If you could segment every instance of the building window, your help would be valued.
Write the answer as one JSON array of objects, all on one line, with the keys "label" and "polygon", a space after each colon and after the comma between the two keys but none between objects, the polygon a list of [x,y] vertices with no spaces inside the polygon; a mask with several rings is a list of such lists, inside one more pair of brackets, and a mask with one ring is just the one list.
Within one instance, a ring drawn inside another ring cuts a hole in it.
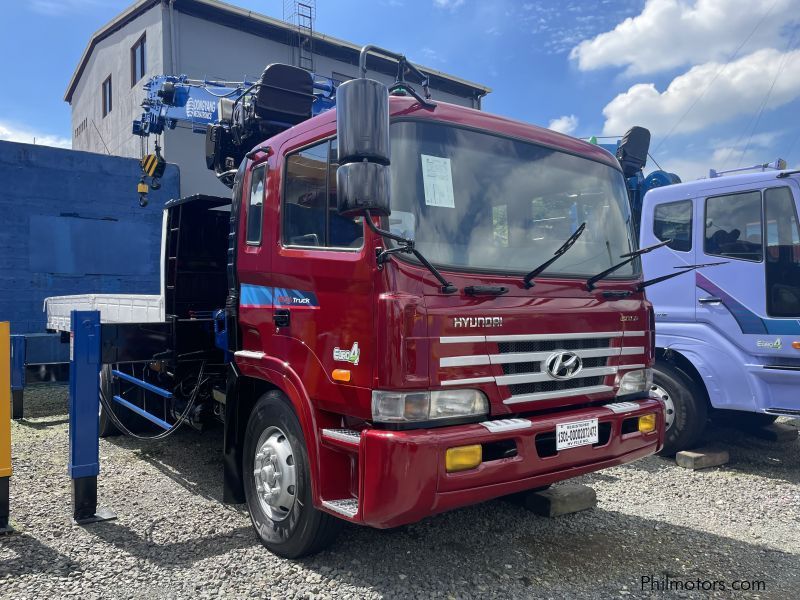
[{"label": "building window", "polygon": [[113,106],[112,101],[112,80],[110,74],[107,79],[103,82],[102,87],[102,114],[105,118],[111,111]]},{"label": "building window", "polygon": [[283,203],[283,242],[289,246],[346,248],[359,249],[363,244],[363,218],[352,219],[340,216],[337,209],[336,188],[336,171],[338,167],[336,139],[307,148],[287,157],[286,182]]},{"label": "building window", "polygon": [[87,120],[85,117],[78,125],[74,132],[74,137],[77,138],[86,130],[87,126]]},{"label": "building window", "polygon": [[146,68],[145,59],[146,37],[144,33],[143,34],[130,50],[131,68],[131,86],[133,87],[138,81],[144,77]]},{"label": "building window", "polygon": [[655,207],[653,229],[655,236],[662,241],[670,240],[667,246],[676,251],[689,252],[692,248],[692,214],[693,204],[691,200],[680,201],[662,204]]},{"label": "building window", "polygon": [[759,191],[748,192],[707,198],[706,203],[705,228],[705,253],[739,260],[762,261],[762,238],[761,195]]},{"label": "building window", "polygon": [[263,219],[263,209],[265,189],[266,164],[262,164],[254,168],[251,173],[250,186],[250,197],[248,205],[246,228],[246,243],[254,245],[260,245],[262,239]]}]

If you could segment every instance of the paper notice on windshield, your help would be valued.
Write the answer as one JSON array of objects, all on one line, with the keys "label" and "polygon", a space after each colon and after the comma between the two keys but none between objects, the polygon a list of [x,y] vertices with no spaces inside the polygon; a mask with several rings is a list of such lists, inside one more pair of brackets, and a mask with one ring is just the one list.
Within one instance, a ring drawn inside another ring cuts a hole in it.
[{"label": "paper notice on windshield", "polygon": [[455,208],[453,187],[451,171],[451,162],[449,158],[445,158],[421,154],[425,201],[426,205],[431,206]]}]

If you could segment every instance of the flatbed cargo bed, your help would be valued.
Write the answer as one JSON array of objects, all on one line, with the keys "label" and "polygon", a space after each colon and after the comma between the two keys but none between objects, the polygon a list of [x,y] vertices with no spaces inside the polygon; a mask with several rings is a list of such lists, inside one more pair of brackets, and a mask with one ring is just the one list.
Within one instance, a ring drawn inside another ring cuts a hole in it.
[{"label": "flatbed cargo bed", "polygon": [[120,294],[82,294],[78,295],[57,296],[46,298],[44,302],[44,309],[47,315],[47,329],[51,331],[70,331],[70,311],[75,310],[88,311],[95,310],[100,312],[102,323],[157,322],[164,320],[164,300],[162,295]]}]

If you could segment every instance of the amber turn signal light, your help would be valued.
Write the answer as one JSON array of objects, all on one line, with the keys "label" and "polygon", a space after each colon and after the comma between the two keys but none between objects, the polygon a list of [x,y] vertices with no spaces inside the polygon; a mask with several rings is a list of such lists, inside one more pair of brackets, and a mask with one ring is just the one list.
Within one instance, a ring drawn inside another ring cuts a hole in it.
[{"label": "amber turn signal light", "polygon": [[657,421],[655,412],[645,415],[638,417],[638,428],[639,432],[644,433],[649,433],[655,431]]},{"label": "amber turn signal light", "polygon": [[332,379],[336,381],[345,382],[349,382],[351,379],[351,371],[344,369],[336,369],[332,371]]},{"label": "amber turn signal light", "polygon": [[482,447],[480,444],[448,448],[446,452],[446,472],[457,472],[472,469],[480,465],[482,461]]}]

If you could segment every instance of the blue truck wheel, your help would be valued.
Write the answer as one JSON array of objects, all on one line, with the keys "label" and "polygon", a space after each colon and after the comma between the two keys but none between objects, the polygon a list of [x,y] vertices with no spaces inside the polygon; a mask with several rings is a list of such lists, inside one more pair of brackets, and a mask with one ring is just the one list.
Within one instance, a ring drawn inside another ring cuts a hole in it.
[{"label": "blue truck wheel", "polygon": [[665,402],[667,409],[673,411],[667,418],[668,426],[665,433],[665,445],[658,455],[671,456],[680,451],[689,449],[699,444],[708,421],[708,403],[705,392],[690,376],[676,366],[664,361],[657,361],[653,376],[654,390]]}]

